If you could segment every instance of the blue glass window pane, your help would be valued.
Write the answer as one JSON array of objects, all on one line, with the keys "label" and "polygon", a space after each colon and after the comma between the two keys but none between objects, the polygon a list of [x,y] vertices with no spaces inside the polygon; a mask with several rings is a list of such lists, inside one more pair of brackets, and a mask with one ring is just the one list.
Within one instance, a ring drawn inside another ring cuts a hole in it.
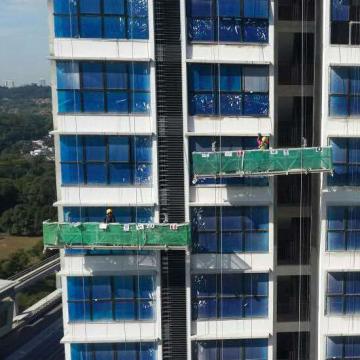
[{"label": "blue glass window pane", "polygon": [[92,303],[93,313],[93,320],[96,321],[107,320],[111,320],[113,319],[112,308],[112,302],[110,301],[96,301]]},{"label": "blue glass window pane", "polygon": [[245,317],[266,317],[268,314],[268,298],[266,297],[252,297],[245,300],[244,301]]},{"label": "blue glass window pane", "polygon": [[360,229],[360,207],[350,207],[348,210],[348,228],[351,229]]},{"label": "blue glass window pane", "polygon": [[244,100],[244,115],[253,116],[267,116],[269,112],[269,97],[268,95],[246,94],[245,93]]},{"label": "blue glass window pane", "polygon": [[100,276],[96,276],[92,278],[92,298],[95,299],[111,299],[111,292],[112,294],[111,287],[111,279],[110,277]]},{"label": "blue glass window pane", "polygon": [[86,38],[101,38],[102,36],[101,21],[101,17],[97,16],[81,16],[80,19],[80,33],[81,37]]},{"label": "blue glass window pane", "polygon": [[213,41],[214,39],[214,24],[212,19],[197,19],[191,18],[189,19],[188,20],[188,35],[191,41]]},{"label": "blue glass window pane", "polygon": [[111,344],[94,344],[95,352],[94,350],[96,360],[112,360],[113,358],[113,345]]},{"label": "blue glass window pane", "polygon": [[218,12],[219,16],[239,17],[240,17],[240,0],[218,0]]},{"label": "blue glass window pane", "polygon": [[232,42],[240,42],[241,40],[241,25],[240,20],[239,20],[232,18],[220,18],[219,23],[219,40],[222,41],[227,42],[225,41]]},{"label": "blue glass window pane", "polygon": [[215,106],[215,95],[213,94],[194,94],[191,99],[191,114],[194,115],[213,115],[216,113]]},{"label": "blue glass window pane", "polygon": [[243,86],[245,92],[263,92],[267,93],[269,90],[269,71],[268,67],[264,66],[244,66],[243,69],[244,82]]},{"label": "blue glass window pane", "polygon": [[190,89],[198,91],[212,91],[214,88],[214,75],[215,75],[213,66],[209,64],[192,64],[190,68]]},{"label": "blue glass window pane", "polygon": [[90,344],[71,344],[71,360],[92,360],[93,356],[91,346]]},{"label": "blue glass window pane", "polygon": [[[195,234],[194,250],[195,248],[196,252],[204,253],[216,253],[217,251],[217,237],[216,233],[210,232],[201,232],[203,233]],[[233,245],[228,243],[224,241],[223,248],[223,252],[227,249]]]},{"label": "blue glass window pane", "polygon": [[263,18],[267,19],[269,16],[269,1],[267,0],[244,0],[244,15],[245,17],[256,18]]},{"label": "blue glass window pane", "polygon": [[327,237],[327,249],[330,250],[334,251],[339,250],[344,250],[346,249],[345,238],[345,233],[343,232],[328,232]]},{"label": "blue glass window pane", "polygon": [[57,14],[68,14],[73,13],[71,14],[76,14],[77,10],[77,1],[73,0],[54,0],[54,13]]},{"label": "blue glass window pane", "polygon": [[236,274],[224,274],[220,277],[222,277],[222,281],[220,281],[220,289],[218,290],[222,296],[226,296],[241,295],[243,291],[242,290],[242,275]]},{"label": "blue glass window pane", "polygon": [[350,115],[353,116],[359,116],[360,114],[360,97],[358,96],[354,97],[353,95],[351,98],[350,96]]},{"label": "blue glass window pane", "polygon": [[331,230],[341,230],[345,229],[345,222],[344,224],[345,218],[345,207],[336,206],[334,207],[328,207],[327,211],[328,225],[328,229]]},{"label": "blue glass window pane", "polygon": [[86,208],[87,221],[92,222],[102,222],[105,216],[106,212],[106,208],[99,207],[95,207],[93,208]]},{"label": "blue glass window pane", "polygon": [[106,74],[107,88],[112,89],[127,89],[128,85],[128,68],[127,64],[123,63],[107,63],[106,66]]},{"label": "blue glass window pane", "polygon": [[240,229],[242,228],[240,208],[236,207],[225,207],[220,210],[219,211],[219,216],[221,217],[222,229],[223,231]]},{"label": "blue glass window pane", "polygon": [[63,163],[61,164],[62,184],[64,185],[68,185],[83,184],[84,182],[83,166],[80,164],[75,164]]},{"label": "blue glass window pane", "polygon": [[64,221],[67,222],[76,222],[81,221],[80,210],[79,208],[71,207],[64,207],[63,211],[64,217]]},{"label": "blue glass window pane", "polygon": [[360,143],[359,139],[354,138],[350,138],[349,140],[348,138],[349,159],[349,163],[352,164],[356,164],[360,163]]},{"label": "blue glass window pane", "polygon": [[347,116],[348,114],[348,106],[347,97],[345,96],[341,96],[331,95],[330,98],[330,115],[333,116]]},{"label": "blue glass window pane", "polygon": [[245,228],[248,230],[268,230],[269,226],[269,209],[266,207],[246,207],[243,209]]},{"label": "blue glass window pane", "polygon": [[220,65],[220,71],[219,69],[220,75],[220,90],[223,91],[241,91],[242,86],[241,81],[242,72],[241,70],[241,66],[233,65]]},{"label": "blue glass window pane", "polygon": [[82,138],[83,137],[79,136],[68,135],[66,136],[61,136],[60,139],[60,145],[61,161],[80,161],[83,159]]},{"label": "blue glass window pane", "polygon": [[360,232],[358,231],[352,231],[347,233],[347,249],[350,250],[360,250]]},{"label": "blue glass window pane", "polygon": [[129,70],[130,74],[130,80],[131,88],[134,90],[150,90],[149,64],[145,63],[133,63]]},{"label": "blue glass window pane", "polygon": [[199,341],[195,343],[194,344],[194,353],[193,358],[201,360],[216,360],[218,359],[217,354],[217,346],[216,342],[212,341]]},{"label": "blue glass window pane", "polygon": [[148,15],[147,0],[128,0],[127,3],[127,11],[130,16],[136,16],[145,17]]},{"label": "blue glass window pane", "polygon": [[137,360],[137,356],[138,350],[137,352],[136,344],[128,343],[124,343],[126,344],[119,344],[117,347],[117,359],[124,360]]},{"label": "blue glass window pane", "polygon": [[340,186],[347,185],[348,183],[348,176],[347,167],[342,165],[334,165],[334,175],[332,176],[328,176],[328,185],[331,186]]},{"label": "blue glass window pane", "polygon": [[266,339],[252,339],[250,340],[244,340],[245,355],[244,359],[247,360],[267,360],[268,358],[268,340]]},{"label": "blue glass window pane", "polygon": [[151,223],[154,221],[154,217],[153,208],[146,208],[136,208],[135,211],[135,222],[144,223]]},{"label": "blue glass window pane", "polygon": [[192,219],[193,224],[197,229],[202,230],[207,230],[207,231],[216,229],[216,208],[212,207],[204,207],[202,208],[195,208],[193,211],[193,221]]},{"label": "blue glass window pane", "polygon": [[150,93],[144,92],[137,92],[132,94],[131,103],[132,101],[132,112],[137,113],[148,113],[150,110]]},{"label": "blue glass window pane", "polygon": [[349,73],[348,68],[344,67],[332,67],[330,71],[331,80],[330,83],[330,92],[333,94],[347,94],[348,92]]},{"label": "blue glass window pane", "polygon": [[134,284],[134,278],[131,276],[117,276],[115,277],[114,278],[114,297],[118,299],[132,299],[135,297]]},{"label": "blue glass window pane", "polygon": [[359,341],[359,337],[351,336],[347,337],[345,337],[343,338],[344,348],[344,354],[346,359],[351,359],[359,357],[360,353],[360,347],[359,349],[360,344]]},{"label": "blue glass window pane", "polygon": [[221,94],[220,98],[221,106],[220,114],[223,115],[227,115],[231,116],[236,115],[241,115],[242,113],[242,95],[238,94],[237,95],[233,94]]},{"label": "blue glass window pane", "polygon": [[75,113],[80,112],[81,108],[80,101],[80,94],[78,91],[74,90],[59,90],[57,91],[58,99],[58,112],[61,113]]},{"label": "blue glass window pane", "polygon": [[268,252],[268,241],[269,237],[268,233],[259,232],[259,233],[255,232],[253,233],[249,233],[245,234],[245,252]]},{"label": "blue glass window pane", "polygon": [[219,343],[219,348],[221,355],[222,359],[243,359],[242,349],[239,342],[240,341],[224,340],[221,345]]},{"label": "blue glass window pane", "polygon": [[75,62],[61,61],[57,63],[56,67],[57,69],[57,89],[80,89],[79,64]]},{"label": "blue glass window pane", "polygon": [[73,16],[63,16],[55,15],[54,17],[55,33],[55,37],[60,38],[66,38],[77,37],[79,36],[78,29],[78,21],[77,17]]},{"label": "blue glass window pane", "polygon": [[341,358],[343,354],[343,338],[341,337],[328,337],[327,340],[327,355],[326,353],[327,358],[337,358],[337,357]]},{"label": "blue glass window pane", "polygon": [[149,320],[154,319],[154,305],[153,301],[140,301],[139,304],[139,319],[142,320]]},{"label": "blue glass window pane", "polygon": [[120,302],[115,302],[115,319],[118,320],[135,320],[136,318],[136,312],[135,305],[134,301],[122,301]]},{"label": "blue glass window pane", "polygon": [[344,275],[343,273],[329,273],[328,276],[328,286],[327,290],[329,294],[341,294],[343,293]]},{"label": "blue glass window pane", "polygon": [[156,360],[156,349],[154,345],[152,344],[147,344],[142,343],[141,345],[140,343],[140,349],[139,360]]},{"label": "blue glass window pane", "polygon": [[85,150],[86,160],[89,161],[105,161],[106,157],[105,137],[101,136],[87,136],[85,137],[84,138],[85,146]]},{"label": "blue glass window pane", "polygon": [[127,35],[129,39],[147,39],[149,38],[148,19],[144,17],[139,17],[135,18],[129,18],[128,21],[128,26]]},{"label": "blue glass window pane", "polygon": [[69,318],[70,321],[75,321],[82,322],[89,321],[91,318],[90,303],[88,302],[81,301],[79,302],[69,302],[68,304]]},{"label": "blue glass window pane", "polygon": [[333,21],[348,21],[350,17],[350,9],[349,0],[332,0],[332,15],[331,17]]},{"label": "blue glass window pane", "polygon": [[116,16],[113,16],[109,17],[104,17],[104,37],[110,39],[122,39],[126,37],[126,33],[125,18],[123,17]]},{"label": "blue glass window pane", "polygon": [[103,80],[103,74],[102,65],[101,63],[89,62],[83,62],[82,65],[82,87],[85,89],[101,89],[104,87]]},{"label": "blue glass window pane", "polygon": [[360,93],[360,67],[351,67],[350,70],[350,93],[354,95],[359,95]]},{"label": "blue glass window pane", "polygon": [[87,184],[105,184],[107,179],[106,172],[106,168],[104,164],[97,164],[88,163],[86,166]]},{"label": "blue glass window pane", "polygon": [[130,164],[124,163],[111,163],[109,167],[110,171],[110,183],[113,184],[131,184],[132,182],[132,176],[131,174],[132,172]]},{"label": "blue glass window pane", "polygon": [[239,252],[243,251],[243,238],[242,233],[238,232],[223,232],[222,235],[222,249],[218,250],[224,253]]},{"label": "blue glass window pane", "polygon": [[192,281],[192,289],[193,295],[194,297],[205,296],[209,297],[210,296],[215,296],[216,294],[216,279],[215,275],[194,275]]},{"label": "blue glass window pane", "polygon": [[220,313],[222,317],[227,318],[242,317],[242,299],[236,298],[232,298],[230,299],[224,299],[220,300]]},{"label": "blue glass window pane", "polygon": [[[131,209],[132,208],[113,208],[113,213],[116,218],[117,222],[123,224],[132,222]],[[122,250],[121,249],[120,253],[123,254]]]},{"label": "blue glass window pane", "polygon": [[125,14],[125,6],[124,1],[126,0],[104,0],[104,13],[107,14],[117,14],[121,15]]},{"label": "blue glass window pane", "polygon": [[69,301],[74,300],[83,300],[90,299],[90,278],[86,277],[68,277],[67,279],[68,299]]},{"label": "blue glass window pane", "polygon": [[100,13],[100,0],[79,0],[80,2],[80,11],[81,13],[92,14],[96,14]]},{"label": "blue glass window pane", "polygon": [[143,299],[153,299],[154,295],[154,278],[151,276],[140,276],[138,280],[138,296]]},{"label": "blue glass window pane", "polygon": [[83,104],[84,112],[104,112],[104,93],[100,91],[85,91],[87,92],[83,92]]},{"label": "blue glass window pane", "polygon": [[358,296],[349,296],[351,297],[346,297],[345,302],[345,313],[348,314],[355,314],[360,312],[360,297]]},{"label": "blue glass window pane", "polygon": [[332,138],[330,141],[330,145],[332,146],[333,152],[333,161],[336,162],[346,162],[347,146],[347,139],[343,138]]},{"label": "blue glass window pane", "polygon": [[108,112],[121,113],[129,113],[129,109],[128,94],[127,92],[112,91],[108,91],[107,94],[107,108]]},{"label": "blue glass window pane", "polygon": [[108,138],[109,148],[109,160],[112,161],[116,161],[129,162],[130,160],[130,146],[129,139],[128,137],[120,136],[111,136]]},{"label": "blue glass window pane", "polygon": [[217,303],[215,299],[202,299],[204,300],[199,300],[195,302],[194,309],[194,318],[197,319],[202,319],[213,318],[217,316]]},{"label": "blue glass window pane", "polygon": [[151,137],[149,137],[139,136],[135,138],[136,151],[135,156],[135,161],[138,162],[151,162],[152,160],[152,141]]},{"label": "blue glass window pane", "polygon": [[188,13],[190,16],[197,17],[195,16],[204,17],[211,17],[212,15],[212,0],[189,0],[188,3]]},{"label": "blue glass window pane", "polygon": [[135,174],[135,183],[138,184],[149,184],[151,183],[152,175],[152,166],[148,164],[138,164],[136,165]]},{"label": "blue glass window pane", "polygon": [[243,41],[246,42],[263,43],[267,43],[268,41],[268,23],[267,21],[257,20],[253,20],[249,19],[244,22],[243,27]]}]

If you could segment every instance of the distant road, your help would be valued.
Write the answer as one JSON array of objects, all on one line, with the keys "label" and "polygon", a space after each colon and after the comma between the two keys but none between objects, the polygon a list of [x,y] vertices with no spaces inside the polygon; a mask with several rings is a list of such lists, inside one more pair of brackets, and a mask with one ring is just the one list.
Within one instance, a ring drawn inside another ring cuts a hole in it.
[{"label": "distant road", "polygon": [[6,336],[0,339],[0,360],[64,360],[64,345],[59,343],[63,335],[62,310],[61,304],[59,304],[39,318],[28,324],[20,328],[13,331]]}]

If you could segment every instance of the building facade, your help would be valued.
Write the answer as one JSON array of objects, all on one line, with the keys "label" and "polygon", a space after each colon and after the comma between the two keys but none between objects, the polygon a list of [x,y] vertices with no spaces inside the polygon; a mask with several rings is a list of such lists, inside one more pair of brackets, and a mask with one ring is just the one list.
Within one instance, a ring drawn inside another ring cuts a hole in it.
[{"label": "building facade", "polygon": [[[106,249],[61,249],[61,280],[63,292],[64,343],[67,360],[96,359],[180,360],[261,359],[343,359],[360,357],[360,293],[356,291],[360,277],[358,183],[358,151],[360,131],[357,127],[360,110],[360,6],[352,0],[48,0],[57,188],[59,222],[103,222],[107,208],[111,208],[118,223],[191,223],[192,245],[188,250]],[[269,135],[271,147],[292,147],[333,145],[335,175],[295,175],[272,178],[224,178],[193,181],[192,151],[227,151],[256,148],[257,133]]]}]

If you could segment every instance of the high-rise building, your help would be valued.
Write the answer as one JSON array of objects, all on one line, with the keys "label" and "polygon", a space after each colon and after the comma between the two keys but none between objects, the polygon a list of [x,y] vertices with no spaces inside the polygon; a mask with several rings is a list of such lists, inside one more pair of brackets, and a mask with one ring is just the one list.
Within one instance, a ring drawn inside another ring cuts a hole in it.
[{"label": "high-rise building", "polygon": [[[65,359],[239,360],[360,359],[360,191],[360,3],[351,0],[49,0],[50,42],[56,162],[59,225],[55,225],[56,243],[72,238],[61,252]],[[257,148],[257,133],[269,136],[271,148],[299,148],[303,146],[333,146],[334,174],[303,174],[268,177],[229,177],[201,178],[194,182],[193,152],[238,151]],[[116,219],[114,225],[102,223],[110,207]],[[185,248],[187,227],[181,223],[190,223],[192,245]],[[150,240],[151,233],[159,230],[157,238]],[[172,241],[182,236],[178,246]],[[154,223],[179,225],[145,225]]]},{"label": "high-rise building", "polygon": [[15,81],[13,80],[5,80],[4,83],[4,87],[9,88],[14,88],[15,86]]}]

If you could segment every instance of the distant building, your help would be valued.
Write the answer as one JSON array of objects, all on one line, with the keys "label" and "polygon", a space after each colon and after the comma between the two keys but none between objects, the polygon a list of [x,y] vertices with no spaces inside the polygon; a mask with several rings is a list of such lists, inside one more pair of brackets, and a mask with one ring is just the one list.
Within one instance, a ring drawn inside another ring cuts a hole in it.
[{"label": "distant building", "polygon": [[13,80],[5,80],[4,83],[4,87],[9,88],[14,88],[15,86],[15,81]]},{"label": "distant building", "polygon": [[44,87],[48,84],[46,84],[46,80],[44,79],[40,79],[38,83],[38,86],[43,87]]}]

